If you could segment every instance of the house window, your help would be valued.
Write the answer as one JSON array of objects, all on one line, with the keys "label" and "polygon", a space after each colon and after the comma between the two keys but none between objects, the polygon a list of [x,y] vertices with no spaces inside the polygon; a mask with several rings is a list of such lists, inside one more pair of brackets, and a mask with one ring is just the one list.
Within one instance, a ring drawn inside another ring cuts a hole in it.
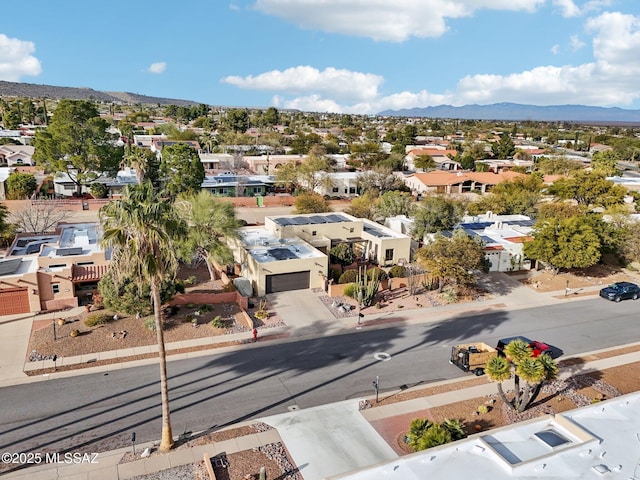
[{"label": "house window", "polygon": [[60,293],[60,284],[58,283],[53,283],[55,284],[51,284],[52,290],[52,292],[54,295]]},{"label": "house window", "polygon": [[351,194],[355,194],[356,192],[356,188],[354,187],[350,187],[349,189],[349,193]]},{"label": "house window", "polygon": [[317,231],[312,231],[312,236],[316,236],[317,235]]},{"label": "house window", "polygon": [[56,268],[64,268],[68,265],[66,264],[53,264],[49,265],[50,270],[51,269]]},{"label": "house window", "polygon": [[337,193],[339,192],[339,188],[337,187],[333,187],[332,191],[333,193]]},{"label": "house window", "polygon": [[79,266],[83,266],[94,265],[94,262],[92,261],[88,261],[84,262],[79,262],[75,265]]},{"label": "house window", "polygon": [[394,257],[394,249],[386,249],[385,252],[385,261],[392,261]]}]

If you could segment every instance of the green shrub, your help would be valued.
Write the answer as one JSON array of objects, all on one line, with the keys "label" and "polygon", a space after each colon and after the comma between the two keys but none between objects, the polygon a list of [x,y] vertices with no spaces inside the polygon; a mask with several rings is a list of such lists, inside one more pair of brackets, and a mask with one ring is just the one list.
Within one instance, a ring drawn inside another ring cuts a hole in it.
[{"label": "green shrub", "polygon": [[339,279],[341,275],[341,274],[340,270],[331,268],[329,271],[329,279],[332,279],[334,283],[339,283]]},{"label": "green shrub", "polygon": [[90,185],[89,190],[91,194],[94,198],[101,199],[106,198],[108,193],[108,189],[106,185],[102,183],[94,183]]},{"label": "green shrub", "polygon": [[406,275],[406,267],[405,267],[401,265],[394,265],[394,266],[390,268],[388,275],[389,277],[394,278],[404,278]]},{"label": "green shrub", "polygon": [[418,440],[416,447],[416,450],[423,450],[448,443],[453,440],[451,433],[443,424],[436,423],[426,430]]},{"label": "green shrub", "polygon": [[489,408],[488,405],[484,404],[482,404],[477,408],[477,412],[480,414],[485,414],[489,412]]},{"label": "green shrub", "polygon": [[88,315],[84,323],[88,327],[93,327],[107,323],[112,317],[108,314],[96,312],[97,313],[92,313]]},{"label": "green shrub", "polygon": [[226,327],[224,322],[222,321],[221,316],[217,315],[212,321],[211,319],[210,325],[215,328],[224,328]]},{"label": "green shrub", "polygon": [[202,313],[204,313],[211,312],[213,309],[212,305],[207,304],[203,304],[198,307],[198,310]]},{"label": "green shrub", "polygon": [[382,269],[378,267],[373,267],[369,269],[368,269],[366,273],[368,279],[372,280],[376,278],[379,280],[384,280],[388,278],[388,276],[386,272]]},{"label": "green shrub", "polygon": [[357,295],[358,287],[356,283],[351,283],[347,285],[346,285],[343,291],[343,294],[348,297],[356,299]]},{"label": "green shrub", "polygon": [[343,273],[339,278],[338,283],[341,284],[345,284],[357,282],[358,272],[359,271],[351,269],[353,270],[348,270]]},{"label": "green shrub", "polygon": [[174,283],[174,289],[176,293],[185,293],[185,282],[182,280],[176,280]]},{"label": "green shrub", "polygon": [[155,318],[153,317],[147,317],[144,322],[145,328],[150,331],[155,332],[156,330]]},{"label": "green shrub", "polygon": [[458,301],[458,292],[456,288],[452,286],[448,286],[450,287],[445,288],[441,295],[446,302],[451,304],[452,303],[457,303]]}]

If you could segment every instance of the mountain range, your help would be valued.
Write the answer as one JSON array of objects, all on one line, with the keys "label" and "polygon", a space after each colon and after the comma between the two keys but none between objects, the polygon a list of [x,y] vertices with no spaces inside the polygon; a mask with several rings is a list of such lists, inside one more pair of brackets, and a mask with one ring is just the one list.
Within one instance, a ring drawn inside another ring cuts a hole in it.
[{"label": "mountain range", "polygon": [[35,99],[58,99],[95,100],[109,103],[130,104],[170,105],[171,104],[181,106],[195,106],[201,103],[193,101],[149,96],[126,92],[107,92],[95,90],[90,88],[66,87],[4,81],[0,81],[0,97],[23,97]]},{"label": "mountain range", "polygon": [[640,110],[628,110],[615,107],[610,108],[576,105],[537,106],[512,103],[498,103],[487,105],[472,105],[458,106],[444,105],[421,108],[394,110],[385,110],[377,115],[386,116],[441,118],[478,120],[537,121],[555,122],[560,121],[577,122],[599,124],[640,124]]},{"label": "mountain range", "polygon": [[[476,120],[517,121],[576,122],[596,124],[613,124],[640,125],[640,110],[630,110],[614,107],[610,108],[576,105],[537,106],[512,103],[497,103],[488,105],[472,105],[458,106],[444,105],[428,107],[396,110],[387,110],[377,113],[381,116],[439,118]],[[195,106],[203,102],[149,96],[128,92],[110,92],[100,91],[85,87],[66,87],[16,82],[0,81],[0,98],[13,97],[25,97],[35,99],[64,99],[95,100],[109,103],[162,105]]]}]

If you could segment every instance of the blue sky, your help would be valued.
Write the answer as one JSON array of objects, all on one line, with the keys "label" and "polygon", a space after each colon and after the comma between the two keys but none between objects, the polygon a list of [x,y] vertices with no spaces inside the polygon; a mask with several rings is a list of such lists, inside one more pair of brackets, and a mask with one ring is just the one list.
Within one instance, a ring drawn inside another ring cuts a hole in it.
[{"label": "blue sky", "polygon": [[640,0],[202,0],[139,2],[120,0],[97,2],[89,0],[32,0],[28,2],[5,2],[0,27],[0,80],[128,92],[193,101],[222,106],[296,108],[306,111],[372,114],[387,109],[508,102],[538,105],[575,104],[640,109]]}]

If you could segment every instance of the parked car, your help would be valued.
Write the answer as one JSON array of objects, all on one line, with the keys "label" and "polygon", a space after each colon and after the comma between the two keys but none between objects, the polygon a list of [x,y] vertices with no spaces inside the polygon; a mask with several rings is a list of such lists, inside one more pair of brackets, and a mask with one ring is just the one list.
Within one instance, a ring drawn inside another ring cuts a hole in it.
[{"label": "parked car", "polygon": [[532,355],[534,358],[538,356],[543,353],[547,353],[551,354],[552,358],[556,358],[556,357],[548,344],[534,340],[531,340],[526,337],[522,336],[515,336],[501,339],[498,342],[496,349],[498,351],[498,355],[505,356],[504,351],[505,346],[511,342],[515,340],[520,340],[529,345],[532,349]]},{"label": "parked car", "polygon": [[625,299],[630,299],[637,300],[640,296],[640,287],[634,283],[628,282],[617,282],[601,289],[599,293],[600,297],[613,301],[618,302]]}]

